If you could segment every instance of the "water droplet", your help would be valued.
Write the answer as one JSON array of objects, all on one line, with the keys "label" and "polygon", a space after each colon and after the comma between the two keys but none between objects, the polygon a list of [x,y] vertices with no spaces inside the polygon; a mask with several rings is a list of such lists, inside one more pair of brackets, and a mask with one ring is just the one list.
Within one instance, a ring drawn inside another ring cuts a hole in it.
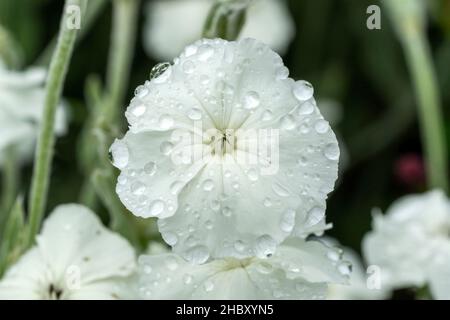
[{"label": "water droplet", "polygon": [[178,267],[178,263],[175,257],[168,257],[165,262],[166,267],[171,271],[173,271],[177,269]]},{"label": "water droplet", "polygon": [[139,181],[135,181],[131,186],[131,192],[135,195],[143,195],[145,193],[146,189],[146,188],[145,184]]},{"label": "water droplet", "polygon": [[170,186],[170,191],[173,195],[177,195],[181,190],[183,188],[184,184],[182,181],[174,181]]},{"label": "water droplet", "polygon": [[190,60],[186,60],[183,64],[182,69],[183,67],[183,70],[186,74],[190,74],[194,72],[195,68],[195,64]]},{"label": "water droplet", "polygon": [[275,252],[277,244],[276,242],[271,236],[267,235],[262,235],[256,239],[255,250],[256,256],[260,258],[266,258],[271,256]]},{"label": "water droplet", "polygon": [[249,109],[253,109],[258,107],[260,103],[260,98],[258,93],[254,91],[250,91],[246,93],[243,99],[243,104],[244,108]]},{"label": "water droplet", "polygon": [[317,133],[322,134],[326,133],[329,129],[329,125],[327,121],[323,120],[319,120],[315,123],[314,127]]},{"label": "water droplet", "polygon": [[256,266],[257,271],[261,273],[262,274],[268,274],[272,272],[273,270],[273,266],[270,264],[266,262],[262,261],[260,261]]},{"label": "water droplet", "polygon": [[306,216],[305,226],[313,226],[320,222],[324,217],[325,215],[325,209],[320,207],[313,207],[313,208],[309,210]]},{"label": "water droplet", "polygon": [[349,276],[351,274],[352,268],[351,264],[348,262],[344,261],[340,263],[337,268],[340,273],[345,276]]},{"label": "water droplet", "polygon": [[228,207],[224,207],[222,210],[222,214],[226,217],[230,217],[232,213],[232,210]]},{"label": "water droplet", "polygon": [[198,245],[200,246],[195,246],[191,248],[184,253],[184,258],[188,261],[194,264],[201,264],[207,261],[209,257],[209,253],[207,248],[204,246]]},{"label": "water droplet", "polygon": [[174,120],[173,119],[170,115],[164,114],[160,116],[159,121],[159,125],[161,129],[166,130],[172,128],[174,124]]},{"label": "water droplet", "polygon": [[152,216],[156,216],[160,215],[163,211],[165,207],[165,203],[162,201],[160,200],[156,200],[152,202],[149,207],[149,215]]},{"label": "water droplet", "polygon": [[314,112],[315,107],[313,103],[309,101],[307,101],[300,105],[300,106],[298,109],[298,115],[300,116],[304,115],[308,115]]},{"label": "water droplet", "polygon": [[168,155],[172,152],[174,145],[170,142],[166,141],[162,143],[161,142],[160,149],[161,153],[165,154],[163,155]]},{"label": "water droplet", "polygon": [[188,113],[188,115],[189,119],[194,120],[200,120],[202,117],[202,113],[200,109],[196,108],[192,108]]},{"label": "water droplet", "polygon": [[146,164],[145,165],[143,169],[144,169],[144,173],[145,173],[151,176],[155,174],[157,167],[156,163],[151,161]]},{"label": "water droplet", "polygon": [[273,117],[273,113],[269,110],[265,110],[262,114],[261,116],[261,120],[266,121],[270,121]]},{"label": "water droplet", "polygon": [[178,242],[178,238],[176,234],[171,232],[163,232],[165,233],[161,233],[161,235],[163,239],[168,245],[173,246]]},{"label": "water droplet", "polygon": [[149,90],[143,85],[139,85],[135,90],[135,96],[142,99],[143,98],[149,93]]},{"label": "water droplet", "polygon": [[204,284],[204,288],[206,292],[209,292],[213,290],[214,289],[214,285],[212,281],[207,280]]},{"label": "water droplet", "polygon": [[214,54],[214,50],[212,46],[206,44],[199,46],[198,55],[198,60],[201,61],[206,61],[210,59],[213,55]]},{"label": "water droplet", "polygon": [[216,200],[212,200],[210,205],[212,210],[217,211],[220,209],[220,202]]},{"label": "water droplet", "polygon": [[152,68],[150,74],[150,80],[152,80],[156,83],[162,83],[166,81],[170,77],[171,73],[171,64],[168,62],[162,62],[164,63],[159,63]]},{"label": "water droplet", "polygon": [[127,145],[122,141],[116,139],[116,140],[111,147],[110,150],[112,157],[113,161],[113,165],[118,168],[121,169],[125,168],[128,164],[129,160],[129,153]]},{"label": "water droplet", "polygon": [[280,227],[282,231],[289,233],[292,231],[295,225],[295,217],[296,213],[295,210],[291,209],[288,209],[283,215],[280,222]]},{"label": "water droplet", "polygon": [[143,270],[145,274],[149,274],[153,271],[152,270],[151,266],[147,265],[145,265]]},{"label": "water droplet", "polygon": [[341,257],[341,256],[338,251],[334,250],[330,250],[327,254],[327,257],[332,261],[338,261]]},{"label": "water droplet", "polygon": [[266,207],[270,207],[272,206],[272,202],[270,198],[265,198],[263,202],[263,205]]},{"label": "water droplet", "polygon": [[245,248],[245,245],[243,241],[239,240],[238,240],[234,242],[234,246],[235,250],[239,252],[243,252]]},{"label": "water droplet", "polygon": [[247,175],[249,179],[249,180],[253,181],[257,181],[259,177],[258,174],[257,170],[253,168],[252,168],[248,170]]},{"label": "water droplet", "polygon": [[309,100],[313,95],[314,91],[313,87],[309,82],[302,80],[300,80],[295,82],[293,89],[293,93],[296,98],[301,101]]},{"label": "water droplet", "polygon": [[288,197],[290,194],[289,190],[285,187],[283,186],[279,183],[276,183],[272,184],[272,186],[273,191],[279,196],[282,197]]},{"label": "water droplet", "polygon": [[202,186],[204,191],[210,191],[214,189],[214,182],[210,179],[208,179],[204,181]]},{"label": "water droplet", "polygon": [[131,110],[131,112],[134,116],[139,117],[146,113],[147,107],[143,104],[138,104],[138,105],[133,107]]},{"label": "water droplet", "polygon": [[327,145],[326,145],[324,149],[324,156],[330,160],[334,160],[335,161],[339,159],[339,154],[340,154],[338,145],[335,143],[331,143]]},{"label": "water droplet", "polygon": [[211,230],[213,227],[213,222],[210,220],[206,220],[204,224],[206,229]]},{"label": "water droplet", "polygon": [[198,47],[195,45],[188,45],[185,49],[185,56],[188,57],[192,56],[193,55],[198,52]]},{"label": "water droplet", "polygon": [[280,66],[276,71],[276,79],[279,80],[283,80],[288,78],[289,74],[289,69],[284,66]]},{"label": "water droplet", "polygon": [[186,274],[183,276],[183,280],[184,284],[187,284],[185,285],[192,283],[193,278],[190,274]]},{"label": "water droplet", "polygon": [[282,129],[289,130],[290,130],[294,129],[296,124],[295,122],[295,118],[291,115],[290,114],[285,116],[280,120],[280,125]]}]

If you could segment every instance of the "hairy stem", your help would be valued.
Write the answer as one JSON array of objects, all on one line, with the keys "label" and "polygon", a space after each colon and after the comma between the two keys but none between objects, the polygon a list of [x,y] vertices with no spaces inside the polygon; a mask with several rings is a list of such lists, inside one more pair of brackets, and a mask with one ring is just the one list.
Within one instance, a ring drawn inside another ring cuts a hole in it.
[{"label": "hairy stem", "polygon": [[70,6],[77,6],[82,10],[86,5],[87,0],[66,0],[60,27],[57,45],[51,61],[46,86],[46,92],[43,115],[39,133],[37,147],[34,164],[29,203],[29,225],[27,241],[28,246],[32,244],[36,234],[39,229],[45,208],[47,198],[53,151],[55,141],[54,130],[54,124],[57,107],[61,94],[77,33],[77,28],[69,28],[69,19],[73,19],[72,12],[67,8]]}]

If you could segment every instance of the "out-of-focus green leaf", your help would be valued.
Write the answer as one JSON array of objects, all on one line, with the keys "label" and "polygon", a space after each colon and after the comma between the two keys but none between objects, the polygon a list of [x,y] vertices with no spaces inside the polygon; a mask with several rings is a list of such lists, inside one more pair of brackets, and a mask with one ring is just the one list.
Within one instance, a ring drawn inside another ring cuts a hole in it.
[{"label": "out-of-focus green leaf", "polygon": [[25,225],[24,223],[25,219],[24,216],[23,201],[21,197],[19,197],[9,214],[1,239],[0,246],[0,277],[11,264],[15,262],[22,253],[24,246]]}]

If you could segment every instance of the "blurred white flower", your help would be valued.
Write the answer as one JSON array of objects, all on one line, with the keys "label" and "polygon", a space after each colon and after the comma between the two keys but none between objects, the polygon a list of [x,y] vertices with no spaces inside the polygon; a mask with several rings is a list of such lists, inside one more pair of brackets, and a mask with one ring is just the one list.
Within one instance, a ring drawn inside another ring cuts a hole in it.
[{"label": "blurred white flower", "polygon": [[206,260],[210,257],[233,257],[265,256],[273,252],[278,244],[292,234],[301,237],[314,231],[321,232],[325,226],[326,195],[333,189],[337,174],[339,150],[335,135],[320,113],[313,97],[313,88],[308,82],[291,80],[281,58],[266,45],[250,38],[234,42],[217,39],[199,41],[187,47],[178,59],[161,74],[139,87],[126,113],[130,129],[122,140],[116,140],[111,149],[113,164],[121,170],[116,190],[123,204],[138,217],[159,217],[159,228],[165,241],[186,259]]},{"label": "blurred white flower", "polygon": [[[185,46],[201,38],[203,26],[214,1],[210,0],[158,0],[149,2],[147,9],[147,18],[144,30],[144,47],[149,54],[163,61],[170,60],[179,55]],[[247,11],[246,21],[240,35],[241,39],[249,37],[254,38],[267,44],[274,50],[281,54],[285,52],[295,33],[295,25],[284,0],[253,0]]]},{"label": "blurred white flower", "polygon": [[441,299],[450,299],[450,240],[449,236],[450,224],[450,202],[443,192],[436,190],[420,195],[410,195],[402,198],[393,203],[385,215],[378,213],[373,216],[373,231],[366,235],[363,242],[364,254],[369,264],[378,265],[381,269],[382,285],[393,288],[413,287],[422,287],[428,284],[434,298]]},{"label": "blurred white flower", "polygon": [[80,205],[71,204],[57,207],[45,221],[41,234],[36,237],[37,244],[23,255],[16,264],[11,267],[0,282],[0,299],[118,299],[133,298],[129,295],[133,289],[128,286],[128,279],[134,272],[136,267],[134,250],[125,239],[103,227],[98,217],[88,209]]},{"label": "blurred white flower", "polygon": [[271,299],[324,299],[327,291],[327,284],[332,283],[346,283],[350,271],[348,262],[341,260],[337,250],[326,246],[319,242],[292,238],[287,240],[279,247],[274,255],[266,259],[260,259],[255,257],[240,260],[232,258],[219,259],[200,265],[191,264],[179,256],[171,253],[143,256],[139,257],[139,292],[143,299],[232,299],[236,300]]},{"label": "blurred white flower", "polygon": [[390,292],[381,286],[378,288],[370,286],[368,282],[370,276],[378,276],[378,274],[371,274],[366,269],[358,254],[349,248],[343,248],[343,260],[351,262],[352,270],[348,284],[330,284],[327,295],[327,299],[332,300],[378,300],[387,298]]},{"label": "blurred white flower", "polygon": [[[46,76],[45,70],[41,68],[33,68],[21,72],[8,70],[0,60],[0,94],[1,98],[0,109],[0,163],[4,155],[3,153],[7,147],[14,146],[19,154],[21,162],[31,157],[38,133],[39,124],[41,120],[44,104],[45,93],[44,84]],[[66,129],[66,122],[64,108],[60,105],[56,114],[55,125],[55,130],[56,134],[60,135],[64,133]]]}]

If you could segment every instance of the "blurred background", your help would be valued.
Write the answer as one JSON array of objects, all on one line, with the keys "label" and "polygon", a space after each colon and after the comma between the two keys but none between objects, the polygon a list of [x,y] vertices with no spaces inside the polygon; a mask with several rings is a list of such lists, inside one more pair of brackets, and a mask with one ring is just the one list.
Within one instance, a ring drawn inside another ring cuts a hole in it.
[{"label": "blurred background", "polygon": [[[366,27],[367,7],[378,2],[373,0],[290,0],[288,6],[296,26],[296,34],[283,58],[293,79],[306,79],[314,85],[316,98],[339,137],[344,153],[337,187],[328,200],[327,218],[335,226],[329,233],[342,243],[359,251],[361,238],[370,229],[371,211],[375,206],[385,210],[393,200],[405,194],[424,191],[426,187],[426,174],[424,170],[419,128],[416,113],[417,107],[412,83],[401,45],[385,10],[381,7],[381,30],[370,30]],[[85,82],[88,74],[96,74],[104,78],[110,41],[111,17],[111,4],[107,1],[90,27],[76,47],[63,93],[70,105],[71,122],[68,133],[57,141],[52,173],[50,194],[47,213],[57,204],[77,201],[84,178],[77,161],[79,135],[88,114],[85,102]],[[23,67],[41,63],[41,54],[57,33],[63,5],[61,0],[1,0],[0,5],[0,23],[13,35],[23,52]],[[447,145],[450,139],[450,0],[429,1],[427,36],[431,47],[442,99]],[[144,7],[149,1],[142,1],[138,26],[138,33],[126,101],[130,101],[136,87],[148,79],[151,68],[160,61],[149,57],[143,48],[142,37],[145,20]],[[28,192],[32,170],[31,163],[23,168],[21,186],[23,193]],[[101,207],[100,211],[106,219],[105,209]]]}]

